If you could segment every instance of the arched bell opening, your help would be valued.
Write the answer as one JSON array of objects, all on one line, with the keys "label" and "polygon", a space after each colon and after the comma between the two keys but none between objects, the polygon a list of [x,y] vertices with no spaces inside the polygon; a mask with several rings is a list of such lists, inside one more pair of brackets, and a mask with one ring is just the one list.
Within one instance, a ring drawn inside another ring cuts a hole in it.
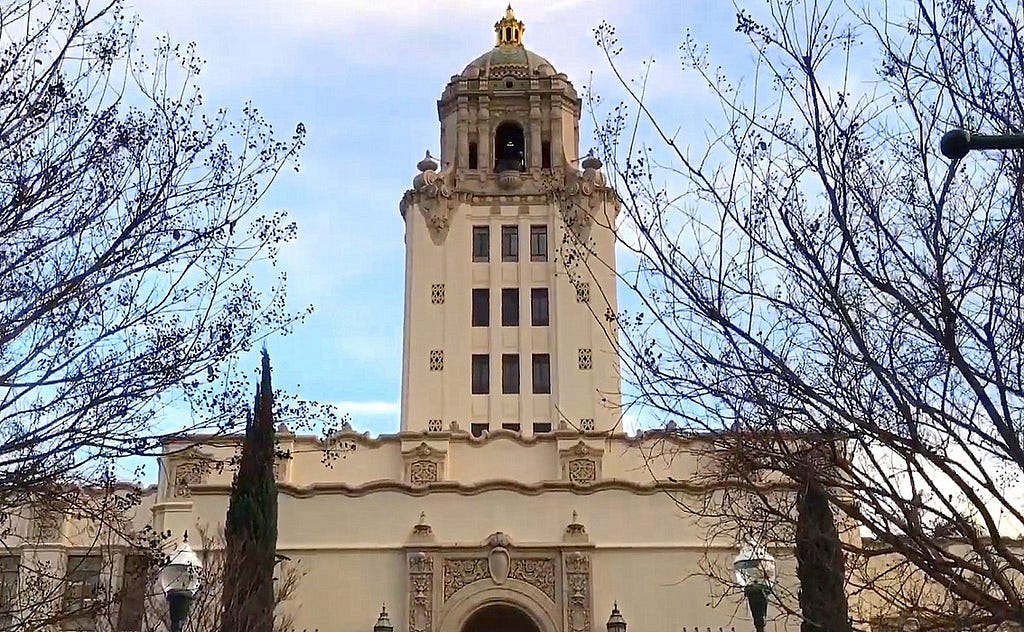
[{"label": "arched bell opening", "polygon": [[529,615],[514,606],[502,603],[495,603],[483,607],[476,611],[467,619],[460,632],[541,632],[538,626]]},{"label": "arched bell opening", "polygon": [[495,134],[495,171],[500,173],[506,171],[526,171],[525,154],[525,136],[522,126],[514,122],[504,122],[497,127]]}]

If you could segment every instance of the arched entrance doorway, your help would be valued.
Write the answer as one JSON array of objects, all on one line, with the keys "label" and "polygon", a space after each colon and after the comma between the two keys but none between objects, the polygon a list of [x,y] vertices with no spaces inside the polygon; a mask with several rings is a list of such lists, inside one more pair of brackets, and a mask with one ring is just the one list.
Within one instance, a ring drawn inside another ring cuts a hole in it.
[{"label": "arched entrance doorway", "polygon": [[467,619],[460,632],[541,632],[538,626],[531,617],[521,610],[511,605],[499,603],[485,606],[477,610]]}]

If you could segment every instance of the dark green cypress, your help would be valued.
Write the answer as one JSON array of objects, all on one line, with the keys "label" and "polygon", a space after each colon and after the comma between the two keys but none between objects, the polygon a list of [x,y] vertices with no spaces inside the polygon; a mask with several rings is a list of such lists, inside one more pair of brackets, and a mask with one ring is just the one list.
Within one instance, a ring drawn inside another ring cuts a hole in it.
[{"label": "dark green cypress", "polygon": [[797,573],[800,585],[799,596],[802,617],[801,632],[851,632],[847,596],[845,590],[845,564],[838,533],[826,491],[820,483],[809,477],[797,497],[798,511],[796,530],[796,545]]},{"label": "dark green cypress", "polygon": [[273,414],[273,395],[269,354],[263,350],[261,382],[256,392],[255,417],[248,415],[239,468],[235,476],[225,526],[226,548],[222,599],[221,632],[273,632],[274,598],[273,580],[277,535],[277,489],[273,468],[276,456]]}]

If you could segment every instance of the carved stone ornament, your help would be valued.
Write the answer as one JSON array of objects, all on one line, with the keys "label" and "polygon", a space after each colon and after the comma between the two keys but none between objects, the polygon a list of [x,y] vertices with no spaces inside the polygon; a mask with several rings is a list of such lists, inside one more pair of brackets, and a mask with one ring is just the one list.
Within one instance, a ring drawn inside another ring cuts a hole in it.
[{"label": "carved stone ornament", "polygon": [[64,520],[63,512],[50,509],[38,508],[34,513],[34,533],[35,539],[39,542],[53,542],[59,540]]},{"label": "carved stone ornament", "polygon": [[191,486],[204,484],[208,481],[212,466],[212,461],[197,451],[192,451],[183,462],[179,462],[174,468],[173,489],[173,497],[178,498],[186,498],[191,497]]},{"label": "carved stone ornament", "polygon": [[489,577],[488,558],[472,558],[464,559],[457,558],[444,560],[443,577],[443,597],[445,601],[449,600],[458,590],[475,582]]},{"label": "carved stone ornament", "polygon": [[581,440],[575,445],[560,451],[560,461],[564,479],[574,484],[581,485],[591,485],[601,479],[601,467],[603,450],[588,445]]},{"label": "carved stone ornament", "polygon": [[424,485],[444,480],[444,468],[446,456],[446,452],[433,448],[425,442],[421,442],[418,446],[403,451],[403,457],[405,464],[406,481],[414,485]]},{"label": "carved stone ornament", "polygon": [[568,632],[589,632],[591,628],[592,612],[592,595],[589,558],[581,552],[574,551],[566,554],[564,559],[565,573],[566,609]]},{"label": "carved stone ornament", "polygon": [[600,170],[602,165],[600,160],[591,155],[581,161],[582,171],[566,164],[564,180],[555,192],[565,225],[578,237],[582,236],[592,223],[593,216],[600,210],[603,203],[608,200],[614,200],[614,194],[606,185],[606,178]]},{"label": "carved stone ornament", "polygon": [[438,464],[434,462],[425,460],[421,461],[414,461],[410,466],[410,481],[415,485],[422,485],[432,483],[438,481]]},{"label": "carved stone ornament", "polygon": [[568,477],[571,482],[577,484],[593,484],[596,480],[596,465],[594,461],[589,459],[574,459],[569,461],[568,468]]},{"label": "carved stone ornament", "polygon": [[428,554],[420,552],[409,555],[409,615],[408,628],[409,632],[431,632],[433,615],[432,609],[433,593],[433,560]]},{"label": "carved stone ornament", "polygon": [[416,526],[415,524],[413,530],[414,535],[421,537],[431,537],[433,534],[431,525],[427,523],[426,515],[425,512],[421,512],[419,522]]},{"label": "carved stone ornament", "polygon": [[497,584],[503,584],[508,578],[511,565],[511,558],[508,550],[503,547],[494,547],[488,554],[487,562],[491,579]]},{"label": "carved stone ornament", "polygon": [[545,594],[553,603],[556,599],[555,590],[555,561],[548,558],[521,558],[511,560],[511,569],[509,573],[509,578],[521,581],[533,586]]},{"label": "carved stone ornament", "polygon": [[418,204],[431,235],[435,242],[439,244],[443,242],[450,224],[452,214],[457,202],[457,197],[454,193],[454,166],[450,167],[439,174],[436,171],[438,165],[427,151],[426,157],[417,164],[420,173],[413,179],[413,188],[407,192],[401,203],[401,212],[404,218],[409,204]]}]

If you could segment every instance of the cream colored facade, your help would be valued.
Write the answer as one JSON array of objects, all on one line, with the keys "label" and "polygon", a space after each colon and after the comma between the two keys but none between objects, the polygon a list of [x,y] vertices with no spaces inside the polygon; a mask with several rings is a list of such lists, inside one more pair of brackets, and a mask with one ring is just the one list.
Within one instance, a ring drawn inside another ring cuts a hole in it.
[{"label": "cream colored facade", "polygon": [[[711,540],[704,528],[678,510],[698,466],[687,445],[658,432],[629,437],[617,430],[620,376],[605,312],[616,309],[614,263],[615,194],[606,185],[599,160],[579,156],[580,99],[568,78],[522,45],[523,26],[510,11],[495,25],[497,44],[450,80],[438,103],[441,132],[440,158],[425,158],[400,205],[407,232],[405,339],[400,433],[373,438],[346,429],[333,439],[354,444],[355,450],[325,466],[325,446],[315,437],[278,433],[291,458],[279,461],[279,549],[303,574],[296,598],[284,604],[298,631],[371,632],[383,603],[397,632],[478,632],[481,612],[525,614],[522,632],[601,632],[616,602],[632,632],[753,629],[740,595],[702,577],[708,564],[727,575],[736,542]],[[225,519],[232,474],[215,467],[235,454],[239,438],[192,438],[168,444],[157,488],[147,493],[134,520],[179,539],[183,533],[216,532]],[[64,521],[28,553],[60,563],[90,542],[89,530]],[[107,547],[111,583],[117,585],[123,564],[115,546]],[[772,614],[769,630],[798,629],[797,622]],[[780,582],[792,582],[791,558],[780,556]],[[534,305],[534,289],[546,293],[546,325],[541,306]],[[548,375],[534,365],[534,357],[547,357]],[[474,364],[474,356],[488,358],[486,372]],[[515,293],[514,308],[501,302]]]}]

